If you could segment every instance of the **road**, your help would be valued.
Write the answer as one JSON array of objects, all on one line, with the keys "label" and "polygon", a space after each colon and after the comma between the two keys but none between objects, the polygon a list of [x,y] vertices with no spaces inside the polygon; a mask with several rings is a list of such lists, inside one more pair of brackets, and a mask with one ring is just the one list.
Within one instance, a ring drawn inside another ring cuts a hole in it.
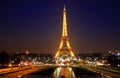
[{"label": "road", "polygon": [[44,67],[33,67],[31,68],[19,71],[14,72],[0,76],[0,78],[19,78],[23,75],[36,71],[42,69]]},{"label": "road", "polygon": [[59,67],[55,70],[54,74],[54,78],[62,78],[62,76],[65,76],[63,78],[75,78],[75,75],[72,69],[73,68],[67,67]]},{"label": "road", "polygon": [[13,68],[8,68],[0,69],[0,74],[6,72],[13,70],[11,69],[16,70],[20,68],[21,67],[11,67]]},{"label": "road", "polygon": [[85,68],[89,69],[90,70],[98,72],[108,77],[109,78],[120,78],[120,74],[108,71],[100,69],[87,66]]}]

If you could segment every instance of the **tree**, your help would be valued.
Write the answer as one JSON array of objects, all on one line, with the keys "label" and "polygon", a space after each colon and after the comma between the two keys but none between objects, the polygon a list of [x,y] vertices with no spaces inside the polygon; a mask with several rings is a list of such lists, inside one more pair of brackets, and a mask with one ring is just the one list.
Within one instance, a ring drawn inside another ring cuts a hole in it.
[{"label": "tree", "polygon": [[118,57],[114,55],[112,55],[108,57],[107,60],[109,64],[110,62],[110,66],[115,67],[117,67],[118,63],[119,65],[120,59],[118,59]]},{"label": "tree", "polygon": [[2,51],[0,54],[0,63],[2,66],[3,67],[7,64],[9,63],[9,56],[7,52],[6,51]]}]

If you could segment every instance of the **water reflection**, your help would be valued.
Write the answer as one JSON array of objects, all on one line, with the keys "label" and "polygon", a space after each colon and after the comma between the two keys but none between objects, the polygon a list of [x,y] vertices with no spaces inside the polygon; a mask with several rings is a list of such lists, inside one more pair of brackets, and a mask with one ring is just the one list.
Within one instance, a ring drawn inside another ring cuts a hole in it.
[{"label": "water reflection", "polygon": [[72,67],[72,68],[68,66],[64,66],[60,67],[49,67],[35,72],[31,73],[28,74],[21,77],[19,78],[105,78],[107,77],[103,77],[99,74],[95,72],[93,72],[85,68],[79,67]]},{"label": "water reflection", "polygon": [[54,72],[54,76],[53,74],[54,77],[52,78],[75,78],[75,75],[71,67],[60,67],[56,68],[56,70]]}]

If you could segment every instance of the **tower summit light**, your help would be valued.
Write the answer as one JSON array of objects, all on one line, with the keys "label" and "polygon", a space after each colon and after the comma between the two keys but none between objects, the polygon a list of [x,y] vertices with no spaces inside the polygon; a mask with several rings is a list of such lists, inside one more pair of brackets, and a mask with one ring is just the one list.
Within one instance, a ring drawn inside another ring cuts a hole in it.
[{"label": "tower summit light", "polygon": [[62,55],[65,54],[72,56],[70,57],[75,57],[75,56],[70,45],[67,31],[67,27],[66,14],[66,9],[64,5],[63,14],[63,24],[62,35],[59,47],[57,53],[55,54],[55,58],[57,58]]}]

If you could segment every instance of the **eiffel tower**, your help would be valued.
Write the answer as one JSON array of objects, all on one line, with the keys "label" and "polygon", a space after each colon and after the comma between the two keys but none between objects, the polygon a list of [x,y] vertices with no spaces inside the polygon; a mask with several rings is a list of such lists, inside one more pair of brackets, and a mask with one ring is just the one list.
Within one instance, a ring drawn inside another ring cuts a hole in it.
[{"label": "eiffel tower", "polygon": [[66,14],[66,9],[64,5],[63,14],[63,24],[62,35],[59,47],[57,53],[55,54],[55,58],[57,58],[61,56],[62,55],[66,54],[74,58],[75,56],[70,45],[67,31],[67,27]]}]

